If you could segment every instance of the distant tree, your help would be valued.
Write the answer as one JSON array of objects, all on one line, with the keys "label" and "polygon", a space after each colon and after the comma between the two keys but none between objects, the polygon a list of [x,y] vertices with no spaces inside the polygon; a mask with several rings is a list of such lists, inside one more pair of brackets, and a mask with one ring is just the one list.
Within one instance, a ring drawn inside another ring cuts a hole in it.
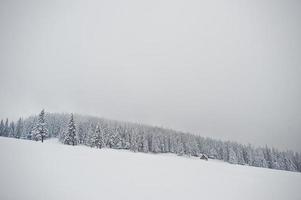
[{"label": "distant tree", "polygon": [[33,140],[35,139],[34,136],[35,129],[36,125],[36,121],[37,119],[35,118],[31,121],[24,124],[27,124],[26,131],[25,129],[26,133],[23,133],[24,136],[23,137],[28,140]]},{"label": "distant tree", "polygon": [[6,119],[3,132],[3,136],[8,137],[10,132],[9,123],[8,119]]},{"label": "distant tree", "polygon": [[293,161],[293,152],[289,151],[285,152],[282,152],[281,151],[279,160],[280,168],[283,170],[292,171],[296,171],[297,169],[297,167]]},{"label": "distant tree", "polygon": [[130,134],[130,150],[136,152],[138,151],[138,140],[137,142],[138,137],[137,132],[134,128]]},{"label": "distant tree", "polygon": [[110,141],[111,139],[111,147],[115,149],[121,149],[122,147],[122,143],[123,143],[122,141],[121,134],[118,128],[114,128],[112,131],[112,132],[111,136],[112,134]]},{"label": "distant tree", "polygon": [[[175,137],[175,153],[179,155],[183,155],[184,153],[184,146],[183,141],[181,135],[177,134]],[[152,143],[153,145],[153,142]],[[153,146],[152,147],[153,149]]]},{"label": "distant tree", "polygon": [[271,157],[271,168],[274,169],[281,169],[280,162],[279,164],[280,160],[280,158],[279,160],[280,156],[279,151],[273,148],[272,149],[270,153]]},{"label": "distant tree", "polygon": [[191,136],[188,136],[186,141],[185,150],[185,154],[194,156],[198,156],[199,155],[199,151],[197,145],[196,139]]},{"label": "distant tree", "polygon": [[85,132],[82,124],[80,123],[78,126],[78,143],[80,144],[84,144],[85,142],[86,133]]},{"label": "distant tree", "polygon": [[115,148],[116,146],[116,144],[118,140],[118,136],[115,130],[113,129],[108,129],[105,131],[109,132],[107,133],[108,137],[107,146],[110,148]]},{"label": "distant tree", "polygon": [[243,156],[245,163],[246,164],[251,166],[254,160],[254,154],[252,146],[249,144],[249,145],[244,147],[243,150]]},{"label": "distant tree", "polygon": [[273,168],[273,161],[271,153],[272,155],[271,150],[271,149],[266,146],[268,145],[266,145],[263,152],[264,152],[264,157],[267,163],[268,168]]},{"label": "distant tree", "polygon": [[89,125],[86,130],[87,133],[85,139],[86,137],[85,141],[85,145],[92,147],[94,147],[94,135],[96,126],[95,129],[93,125],[94,124],[89,124]]},{"label": "distant tree", "polygon": [[228,158],[229,160],[227,161],[233,164],[238,164],[238,159],[234,149],[233,144],[229,144],[231,145],[228,145]]},{"label": "distant tree", "polygon": [[[158,135],[159,134],[153,134],[151,140],[151,152],[156,153],[160,153],[161,150],[160,145],[160,139]],[[184,147],[182,146],[181,152],[184,154]],[[136,141],[132,139],[131,141],[132,143]],[[131,146],[133,146],[132,144]]]},{"label": "distant tree", "polygon": [[103,139],[103,133],[100,128],[99,125],[97,125],[93,135],[92,137],[91,144],[94,147],[99,148],[103,148],[104,144]]},{"label": "distant tree", "polygon": [[4,124],[3,120],[1,120],[0,125],[0,136],[3,136],[4,130]]},{"label": "distant tree", "polygon": [[146,153],[149,152],[148,141],[147,136],[145,134],[141,134],[138,138],[138,151]]},{"label": "distant tree", "polygon": [[256,150],[255,148],[254,154],[254,158],[252,166],[267,168],[268,168],[268,164],[264,157],[264,150],[261,148],[257,148]]},{"label": "distant tree", "polygon": [[15,137],[15,125],[13,121],[11,121],[9,127],[9,132],[8,137]]},{"label": "distant tree", "polygon": [[297,171],[301,172],[301,154],[297,152],[294,154],[294,162],[296,166]]},{"label": "distant tree", "polygon": [[39,141],[40,140],[43,144],[44,139],[48,136],[48,129],[46,127],[45,117],[45,113],[44,108],[40,113],[38,117],[38,121],[36,125],[37,126],[34,126],[32,133],[32,139],[37,140],[35,141]]},{"label": "distant tree", "polygon": [[68,125],[68,129],[65,135],[64,144],[72,145],[74,145],[72,146],[77,145],[77,141],[76,128],[73,116],[73,114],[71,114],[71,117]]},{"label": "distant tree", "polygon": [[15,136],[16,138],[20,138],[22,134],[23,124],[23,122],[21,118],[19,118],[19,119],[16,126]]},{"label": "distant tree", "polygon": [[225,142],[227,143],[223,143],[221,148],[222,158],[225,162],[229,162],[229,153],[230,155],[229,150],[229,144],[230,146],[229,142]]}]

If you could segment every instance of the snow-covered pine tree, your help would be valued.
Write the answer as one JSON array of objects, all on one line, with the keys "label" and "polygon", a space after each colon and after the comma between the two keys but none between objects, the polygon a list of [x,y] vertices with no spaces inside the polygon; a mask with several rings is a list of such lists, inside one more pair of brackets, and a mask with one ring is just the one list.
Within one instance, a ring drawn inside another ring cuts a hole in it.
[{"label": "snow-covered pine tree", "polygon": [[267,144],[264,149],[264,156],[268,166],[268,168],[273,168],[273,161],[271,153],[272,155],[271,150],[271,149],[267,147]]},{"label": "snow-covered pine tree", "polygon": [[3,120],[1,120],[0,125],[0,136],[3,136],[4,130],[4,124]]},{"label": "snow-covered pine tree", "polygon": [[286,167],[285,170],[290,171],[297,171],[297,167],[295,163],[294,162],[294,153],[291,151],[286,151],[288,152],[283,152],[285,160]]},{"label": "snow-covered pine tree", "polygon": [[280,167],[279,160],[279,156],[280,158],[279,154],[278,150],[277,150],[273,148],[272,149],[270,153],[271,157],[271,168],[274,169],[281,169]]},{"label": "snow-covered pine tree", "polygon": [[34,140],[33,139],[33,134],[34,128],[36,123],[35,122],[36,119],[35,118],[32,120],[24,120],[24,130],[22,134],[22,139]]},{"label": "snow-covered pine tree", "polygon": [[246,163],[244,159],[243,152],[243,146],[238,144],[239,143],[235,143],[236,149],[235,147],[236,153],[238,164],[241,164],[242,165]]},{"label": "snow-covered pine tree", "polygon": [[74,145],[72,146],[77,145],[77,141],[76,128],[73,116],[73,114],[71,114],[70,120],[68,125],[68,129],[65,136],[64,140],[64,144],[72,145]]},{"label": "snow-covered pine tree", "polygon": [[93,125],[92,124],[88,124],[90,125],[86,128],[87,135],[86,133],[85,145],[92,147],[94,146],[94,137],[95,129]]},{"label": "snow-covered pine tree", "polygon": [[244,146],[243,151],[243,156],[245,163],[246,164],[251,166],[253,164],[254,160],[254,150],[250,144],[247,145],[249,146]]},{"label": "snow-covered pine tree", "polygon": [[235,148],[234,148],[233,144],[229,144],[228,149],[228,158],[230,159],[227,161],[233,164],[238,164],[238,160],[237,156],[235,152]]},{"label": "snow-covered pine tree", "polygon": [[255,148],[254,155],[254,159],[252,167],[253,166],[266,168],[268,167],[268,163],[266,161],[264,157],[264,150],[261,148],[257,148],[256,150]]},{"label": "snow-covered pine tree", "polygon": [[138,151],[138,146],[137,139],[138,137],[136,128],[135,130],[134,128],[130,134],[130,150],[136,152]]},{"label": "snow-covered pine tree", "polygon": [[[184,153],[184,147],[181,136],[182,135],[178,134],[174,136],[175,138],[175,147],[174,149],[176,154],[181,155],[185,154]],[[152,144],[153,146],[153,142],[152,140]],[[152,146],[151,146],[152,148],[154,147]]]},{"label": "snow-covered pine tree", "polygon": [[48,135],[48,129],[46,127],[45,117],[45,113],[44,108],[40,113],[38,117],[38,121],[36,125],[33,129],[32,138],[33,139],[37,141],[41,140],[42,144],[44,140]]},{"label": "snow-covered pine tree", "polygon": [[19,118],[19,119],[16,126],[15,136],[16,138],[20,138],[22,134],[23,124],[23,122],[21,118]]},{"label": "snow-covered pine tree", "polygon": [[143,132],[140,136],[139,134],[138,140],[139,142],[138,149],[139,147],[138,151],[147,153],[148,152],[149,152],[148,142],[146,134]]},{"label": "snow-covered pine tree", "polygon": [[117,134],[115,130],[111,129],[112,130],[107,129],[108,136],[108,140],[107,145],[109,148],[115,148],[115,144],[117,140]]},{"label": "snow-covered pine tree", "polygon": [[198,156],[199,154],[196,140],[191,136],[188,136],[187,140],[187,144],[185,149],[186,149],[185,151],[187,152],[185,152],[187,155]]},{"label": "snow-covered pine tree", "polygon": [[97,126],[93,132],[92,129],[89,129],[89,145],[90,147],[94,147],[98,148],[97,145],[97,133],[98,135],[97,130]]},{"label": "snow-covered pine tree", "polygon": [[102,124],[103,133],[104,147],[110,147],[110,131],[111,131],[108,126],[107,124]]},{"label": "snow-covered pine tree", "polygon": [[226,143],[223,143],[221,148],[222,158],[225,162],[229,162],[229,142],[224,142]]},{"label": "snow-covered pine tree", "polygon": [[80,123],[79,122],[78,129],[78,143],[80,144],[84,144],[85,140],[86,133],[85,132],[82,124]]},{"label": "snow-covered pine tree", "polygon": [[97,126],[95,132],[95,139],[96,137],[95,142],[95,144],[97,148],[103,148],[104,145],[102,144],[104,144],[103,139],[103,130],[102,132],[100,126]]},{"label": "snow-covered pine tree", "polygon": [[9,132],[8,137],[15,137],[15,125],[13,121],[11,121],[9,127]]},{"label": "snow-covered pine tree", "polygon": [[6,119],[3,132],[3,136],[8,137],[9,135],[9,123],[8,119]]},{"label": "snow-covered pine tree", "polygon": [[131,131],[127,128],[129,127],[125,127],[124,134],[123,144],[122,145],[124,149],[129,149],[130,147],[130,133]]},{"label": "snow-covered pine tree", "polygon": [[[160,153],[161,150],[160,145],[160,139],[158,135],[159,134],[154,133],[156,134],[153,134],[150,143],[151,141],[151,147],[150,145],[151,151],[151,152],[156,153]],[[183,151],[184,153],[184,150]]]},{"label": "snow-covered pine tree", "polygon": [[114,128],[112,132],[113,136],[113,144],[112,148],[119,149],[123,148],[122,147],[122,143],[123,143],[122,139],[121,134],[118,128]]},{"label": "snow-covered pine tree", "polygon": [[300,172],[301,172],[301,153],[296,152],[294,155],[294,158],[297,170]]}]

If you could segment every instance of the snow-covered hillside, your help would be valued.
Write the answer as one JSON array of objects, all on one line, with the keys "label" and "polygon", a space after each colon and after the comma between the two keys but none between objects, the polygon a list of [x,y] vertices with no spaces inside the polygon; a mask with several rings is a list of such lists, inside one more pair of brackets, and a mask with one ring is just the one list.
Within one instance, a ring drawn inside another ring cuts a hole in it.
[{"label": "snow-covered hillside", "polygon": [[0,137],[0,199],[7,200],[20,199],[24,200],[71,199],[107,199],[155,200],[164,199],[176,200],[191,199],[226,199],[233,200],[237,199],[292,200],[300,200],[301,173],[267,169],[227,164],[223,162],[211,160],[207,162],[196,158],[188,158],[167,154],[161,154],[157,155],[131,152],[123,150],[101,149],[96,149],[83,146],[73,146],[63,145],[53,140],[49,140],[44,143]]}]

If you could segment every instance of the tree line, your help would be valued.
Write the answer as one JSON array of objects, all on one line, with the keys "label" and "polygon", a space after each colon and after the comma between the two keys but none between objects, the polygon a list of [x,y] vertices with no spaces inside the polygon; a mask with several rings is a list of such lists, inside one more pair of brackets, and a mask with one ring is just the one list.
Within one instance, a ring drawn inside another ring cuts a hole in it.
[{"label": "tree line", "polygon": [[164,128],[110,120],[95,117],[69,114],[47,113],[47,115],[43,109],[38,116],[32,116],[25,119],[20,118],[17,122],[6,120],[0,120],[0,136],[24,139],[39,141],[43,142],[46,138],[58,138],[60,142],[69,145],[84,145],[96,148],[103,148],[126,149],[136,152],[155,153],[173,153],[182,156],[198,156],[205,154],[212,158],[222,160],[234,164],[246,165],[267,168],[291,171],[297,171],[301,172],[301,153],[290,151],[280,151],[274,148],[264,147],[255,147],[251,145],[245,145],[234,142],[217,140],[200,136]]}]

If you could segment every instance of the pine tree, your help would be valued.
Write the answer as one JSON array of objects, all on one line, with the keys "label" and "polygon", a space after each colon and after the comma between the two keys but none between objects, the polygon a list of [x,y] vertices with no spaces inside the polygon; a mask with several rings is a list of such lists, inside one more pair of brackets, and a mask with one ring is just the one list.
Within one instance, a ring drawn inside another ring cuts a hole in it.
[{"label": "pine tree", "polygon": [[238,161],[237,156],[234,149],[233,144],[230,144],[228,147],[228,156],[229,160],[228,161],[233,164],[238,164]]},{"label": "pine tree", "polygon": [[123,143],[122,141],[121,134],[118,128],[114,128],[112,131],[112,136],[113,134],[112,141],[112,148],[119,149],[123,148],[122,147],[122,143]]},{"label": "pine tree", "polygon": [[264,149],[264,156],[268,166],[268,168],[273,168],[273,162],[271,153],[271,149],[267,147],[267,144]]},{"label": "pine tree", "polygon": [[138,144],[137,140],[138,136],[136,132],[137,131],[133,129],[132,132],[131,134],[130,132],[130,150],[136,152],[138,151]]},{"label": "pine tree", "polygon": [[256,148],[258,149],[255,149],[254,154],[254,160],[252,166],[267,168],[268,168],[268,164],[264,157],[264,150],[260,148]]},{"label": "pine tree", "polygon": [[227,142],[223,144],[221,149],[222,157],[225,162],[229,162],[229,142]]},{"label": "pine tree", "polygon": [[115,130],[110,129],[112,130],[107,130],[108,132],[108,142],[107,144],[109,148],[115,148],[116,146],[115,147],[117,140],[118,140],[117,135],[115,131]]},{"label": "pine tree", "polygon": [[95,146],[97,148],[103,148],[104,145],[103,140],[103,134],[99,126],[97,125],[91,142],[93,146]]},{"label": "pine tree", "polygon": [[301,153],[296,152],[294,155],[294,160],[296,167],[296,168],[300,173],[301,171]]},{"label": "pine tree", "polygon": [[[175,137],[176,143],[175,141],[175,146],[174,150],[175,148],[175,153],[179,155],[183,155],[184,153],[184,147],[182,139],[180,135],[176,135]],[[152,139],[152,143],[153,145],[153,141]],[[152,147],[153,149],[153,146]]]},{"label": "pine tree", "polygon": [[77,141],[76,128],[73,116],[73,114],[71,114],[71,117],[68,125],[68,129],[65,136],[64,143],[64,144],[73,145],[73,146],[77,144]]},{"label": "pine tree", "polygon": [[7,118],[4,125],[3,134],[4,137],[9,137],[10,130],[9,126],[9,122]]},{"label": "pine tree", "polygon": [[87,129],[86,141],[85,145],[92,147],[94,147],[94,136],[95,130],[92,125],[91,123]]},{"label": "pine tree", "polygon": [[280,160],[279,161],[280,156],[278,151],[275,149],[273,147],[270,156],[271,154],[271,168],[274,169],[281,169],[280,166],[279,162]]},{"label": "pine tree", "polygon": [[15,125],[13,121],[12,121],[9,126],[9,132],[8,137],[15,137]]},{"label": "pine tree", "polygon": [[244,147],[243,150],[243,156],[245,163],[246,164],[251,166],[253,164],[254,158],[254,153],[253,149],[250,144],[249,145]]},{"label": "pine tree", "polygon": [[78,143],[80,144],[84,144],[85,140],[85,135],[86,137],[85,132],[83,128],[83,125],[80,123],[78,126]]},{"label": "pine tree", "polygon": [[42,144],[44,140],[48,135],[48,129],[46,127],[45,117],[45,113],[44,108],[40,113],[38,117],[38,121],[36,125],[33,129],[33,133],[32,138],[37,141],[41,140]]},{"label": "pine tree", "polygon": [[144,152],[145,153],[149,152],[149,150],[147,137],[144,133],[142,134],[138,137],[139,144],[138,147],[140,149],[137,149],[141,152]]},{"label": "pine tree", "polygon": [[103,137],[104,147],[110,147],[110,140],[111,142],[110,134],[110,130],[107,125],[108,124],[102,124],[103,133]]},{"label": "pine tree", "polygon": [[3,136],[4,132],[4,124],[3,120],[1,120],[0,125],[0,136]]},{"label": "pine tree", "polygon": [[191,137],[193,136],[188,136],[187,143],[188,144],[184,146],[186,146],[185,149],[186,149],[185,152],[187,155],[198,156],[198,154],[199,154],[196,140],[193,138]]},{"label": "pine tree", "polygon": [[21,118],[19,118],[18,123],[17,121],[15,136],[16,138],[20,138],[22,133],[23,126],[23,122]]}]

